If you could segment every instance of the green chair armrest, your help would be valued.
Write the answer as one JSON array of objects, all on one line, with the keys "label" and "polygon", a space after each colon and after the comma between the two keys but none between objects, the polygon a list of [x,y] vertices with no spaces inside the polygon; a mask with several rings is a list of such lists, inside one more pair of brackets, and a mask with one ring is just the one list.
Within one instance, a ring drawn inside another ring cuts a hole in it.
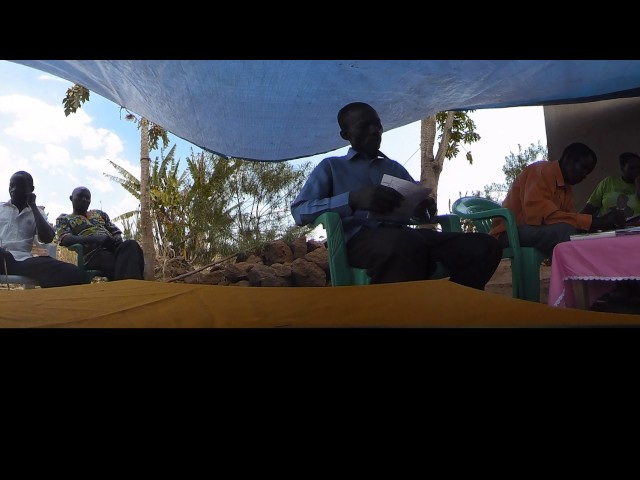
[{"label": "green chair armrest", "polygon": [[84,249],[82,244],[72,244],[72,245],[65,247],[72,251],[76,252],[77,256],[77,265],[83,269],[85,269],[84,264]]},{"label": "green chair armrest", "polygon": [[[336,212],[325,212],[316,218],[312,224],[313,227],[322,226],[326,231],[329,260],[331,286],[364,285],[368,285],[370,281],[365,269],[353,267],[349,264],[341,217]],[[444,231],[461,231],[460,217],[454,214],[437,216],[437,223],[439,223]],[[438,261],[436,270],[431,278],[435,279],[448,277],[450,274],[446,268]]]},{"label": "green chair armrest", "polygon": [[84,248],[82,244],[73,244],[66,247],[70,250],[76,252],[77,256],[77,261],[76,263],[79,268],[84,271],[87,278],[87,283],[91,283],[92,279],[97,276],[104,277],[104,273],[99,270],[90,270],[86,269],[84,259]]},{"label": "green chair armrest", "polygon": [[463,217],[473,220],[477,220],[492,219],[498,217],[503,218],[505,222],[507,235],[509,240],[509,244],[511,248],[516,249],[520,248],[519,238],[517,232],[517,226],[515,218],[512,212],[507,208],[502,207],[479,212],[473,212],[465,213]]},{"label": "green chair armrest", "polygon": [[[353,268],[349,265],[344,237],[344,233],[341,218],[336,212],[325,212],[316,218],[312,224],[314,227],[322,225],[326,232],[329,260],[331,282],[332,286],[342,286],[358,284],[367,284],[369,283],[365,273],[366,283],[360,283],[364,278],[354,278]],[[356,280],[361,281],[356,284]]]},{"label": "green chair armrest", "polygon": [[457,214],[447,214],[445,215],[438,215],[435,220],[441,227],[444,232],[462,232],[460,218]]}]

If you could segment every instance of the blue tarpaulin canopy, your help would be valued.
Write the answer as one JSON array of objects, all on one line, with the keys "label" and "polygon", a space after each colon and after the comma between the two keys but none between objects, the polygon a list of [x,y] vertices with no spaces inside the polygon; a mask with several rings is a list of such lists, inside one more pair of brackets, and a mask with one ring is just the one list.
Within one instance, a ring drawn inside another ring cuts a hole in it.
[{"label": "blue tarpaulin canopy", "polygon": [[441,111],[571,103],[640,95],[640,61],[636,60],[15,60],[15,62],[41,70],[78,84],[146,118],[178,136],[205,150],[226,156],[265,161],[281,161],[328,152],[347,145],[339,136],[336,115],[341,106],[353,101],[369,102],[380,114],[386,131],[414,122]]}]

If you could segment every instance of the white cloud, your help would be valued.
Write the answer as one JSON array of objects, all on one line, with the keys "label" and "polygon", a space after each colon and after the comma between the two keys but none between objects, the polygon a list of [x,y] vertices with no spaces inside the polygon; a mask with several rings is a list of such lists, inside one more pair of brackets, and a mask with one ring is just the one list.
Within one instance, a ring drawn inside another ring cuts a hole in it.
[{"label": "white cloud", "polygon": [[62,78],[47,74],[42,74],[37,77],[38,80],[45,81],[53,81],[61,83],[65,83],[69,84],[70,82]]},{"label": "white cloud", "polygon": [[13,116],[13,120],[9,126],[4,129],[4,135],[30,143],[49,144],[63,144],[73,138],[81,139],[92,131],[87,128],[92,121],[87,114],[81,110],[74,114],[66,117],[61,105],[50,105],[40,100],[28,96],[17,94],[0,96],[0,113],[6,114],[5,119]]},{"label": "white cloud", "polygon": [[[90,189],[98,205],[92,204],[93,208],[102,208],[114,217],[137,207],[137,200],[111,180],[104,176],[104,171],[117,176],[117,172],[109,162],[109,158],[134,174],[139,173],[139,167],[124,159],[124,143],[117,133],[102,126],[96,126],[93,118],[81,109],[67,117],[59,104],[53,105],[33,97],[17,93],[0,96],[0,182],[4,183],[7,192],[9,177],[18,170],[28,170],[33,176],[38,205],[44,205],[52,224],[59,214],[72,211],[69,196],[75,187],[83,185]],[[8,194],[0,197],[5,202],[8,198]],[[44,81],[46,76],[39,76]]]},{"label": "white cloud", "polygon": [[44,150],[34,154],[32,158],[43,168],[48,171],[59,173],[64,173],[64,170],[70,166],[71,162],[69,151],[65,148],[59,145],[48,144],[44,146]]}]

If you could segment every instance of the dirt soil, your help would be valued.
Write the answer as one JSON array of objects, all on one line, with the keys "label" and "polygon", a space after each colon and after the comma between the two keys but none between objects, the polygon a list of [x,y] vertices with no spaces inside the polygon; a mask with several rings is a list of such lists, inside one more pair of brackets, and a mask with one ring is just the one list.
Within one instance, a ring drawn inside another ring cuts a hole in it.
[{"label": "dirt soil", "polygon": [[[487,284],[485,290],[494,293],[507,296],[512,298],[512,277],[510,259],[503,259],[500,263],[496,271],[493,276]],[[545,304],[547,303],[549,286],[549,280],[551,272],[551,266],[543,265],[540,268],[540,301]]]}]

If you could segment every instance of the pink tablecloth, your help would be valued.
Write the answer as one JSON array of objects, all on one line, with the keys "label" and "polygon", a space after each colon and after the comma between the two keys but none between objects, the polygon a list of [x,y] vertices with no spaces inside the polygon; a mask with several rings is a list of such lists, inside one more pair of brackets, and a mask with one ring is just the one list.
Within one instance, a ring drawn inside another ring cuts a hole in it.
[{"label": "pink tablecloth", "polygon": [[548,300],[549,305],[560,307],[575,307],[575,302],[570,280],[586,280],[587,284],[590,305],[594,303],[598,297],[614,288],[614,281],[633,279],[640,280],[640,235],[627,235],[623,236],[598,238],[564,242],[555,246],[553,254]]}]

